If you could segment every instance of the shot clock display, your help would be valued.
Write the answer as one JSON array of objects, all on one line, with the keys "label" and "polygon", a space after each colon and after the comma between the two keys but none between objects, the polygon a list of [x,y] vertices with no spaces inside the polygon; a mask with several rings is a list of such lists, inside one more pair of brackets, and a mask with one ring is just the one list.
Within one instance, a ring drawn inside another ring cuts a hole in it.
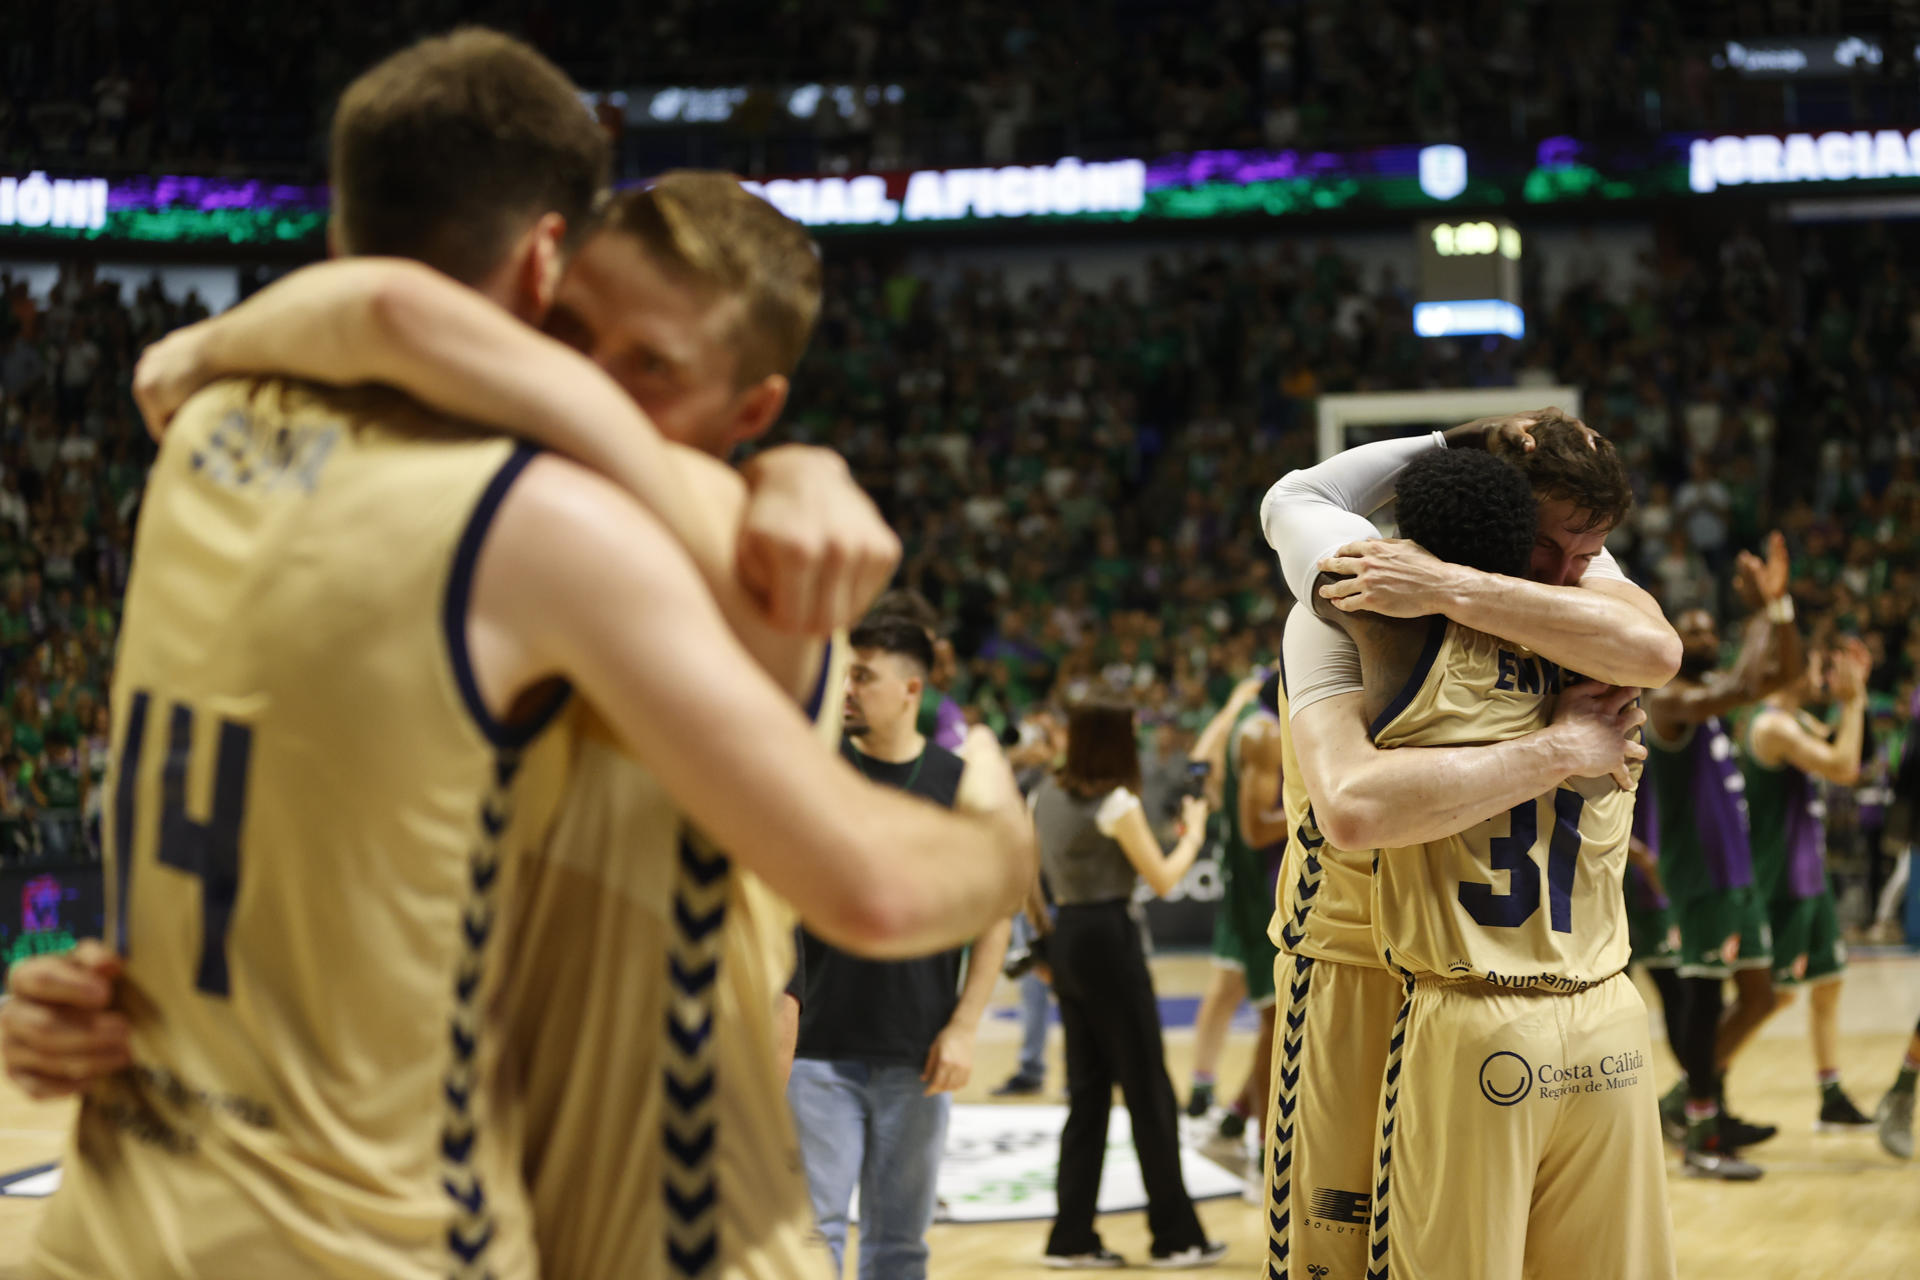
[{"label": "shot clock display", "polygon": [[1524,315],[1519,304],[1522,237],[1517,228],[1505,218],[1483,218],[1470,220],[1423,222],[1416,230],[1419,271],[1420,298],[1414,309],[1415,332],[1428,337],[1501,333],[1516,340],[1524,335]]}]

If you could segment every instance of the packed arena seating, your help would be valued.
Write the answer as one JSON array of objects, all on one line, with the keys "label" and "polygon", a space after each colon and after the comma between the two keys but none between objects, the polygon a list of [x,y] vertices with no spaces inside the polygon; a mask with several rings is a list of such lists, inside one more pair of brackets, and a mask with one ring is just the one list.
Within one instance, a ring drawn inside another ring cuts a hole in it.
[{"label": "packed arena seating", "polygon": [[[354,69],[416,35],[464,20],[520,30],[593,91],[710,86],[739,88],[722,124],[678,134],[675,156],[648,145],[625,155],[758,174],[1156,154],[1219,146],[1307,147],[1464,139],[1518,141],[1565,133],[1587,137],[1776,123],[1791,112],[1804,126],[1863,127],[1912,114],[1916,11],[1898,4],[1525,4],[1509,0],[1447,5],[1424,0],[1295,0],[1285,3],[1221,0],[1200,10],[1166,0],[1033,7],[1013,2],[840,4],[809,0],[773,7],[694,3],[535,6],[415,0],[373,7],[333,0],[273,14],[229,0],[190,0],[161,7],[106,0],[87,5],[7,5],[0,20],[0,156],[18,164],[317,178],[327,112]],[[1795,85],[1742,79],[1713,59],[1728,37],[1862,31],[1884,33],[1890,56],[1839,81]],[[821,83],[858,87],[842,110],[778,111],[784,90]]]},{"label": "packed arena seating", "polygon": [[[1742,611],[1725,588],[1732,556],[1778,525],[1789,536],[1798,602],[1814,633],[1858,632],[1872,648],[1883,731],[1904,727],[1920,657],[1920,500],[1915,374],[1920,373],[1920,306],[1899,241],[1880,228],[1856,235],[1796,231],[1767,244],[1742,231],[1712,253],[1667,245],[1630,279],[1607,278],[1599,262],[1572,265],[1567,286],[1527,342],[1414,339],[1406,292],[1394,278],[1368,278],[1329,244],[1194,248],[1104,289],[1078,283],[1069,264],[1022,292],[992,270],[918,276],[888,257],[832,254],[822,318],[782,431],[842,450],[906,541],[905,575],[950,617],[961,666],[954,695],[975,716],[1010,736],[1027,711],[1103,682],[1139,697],[1147,723],[1184,739],[1226,698],[1234,673],[1273,653],[1285,594],[1254,531],[1265,485],[1314,458],[1313,399],[1324,392],[1413,387],[1573,384],[1582,390],[1589,422],[1620,444],[1643,491],[1614,550],[1667,607]],[[20,853],[75,844],[105,757],[101,710],[148,443],[126,392],[133,362],[147,341],[205,313],[197,297],[169,298],[157,281],[131,295],[74,266],[41,301],[6,277],[0,327],[0,660],[11,696],[1,731],[6,848]],[[1783,316],[1807,333],[1802,343],[1761,319]]]}]

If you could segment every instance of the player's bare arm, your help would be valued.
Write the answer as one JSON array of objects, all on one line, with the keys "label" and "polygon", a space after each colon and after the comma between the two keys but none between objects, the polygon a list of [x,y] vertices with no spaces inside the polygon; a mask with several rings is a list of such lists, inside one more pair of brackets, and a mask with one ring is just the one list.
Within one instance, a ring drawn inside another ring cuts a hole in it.
[{"label": "player's bare arm", "polygon": [[1188,754],[1189,761],[1207,766],[1206,799],[1210,805],[1217,808],[1221,804],[1228,743],[1234,722],[1247,703],[1257,696],[1261,681],[1258,675],[1249,675],[1236,685],[1228,700],[1201,731]]},{"label": "player's bare arm", "polygon": [[[1035,842],[1024,814],[949,812],[865,780],[821,743],[796,706],[757,668],[728,628],[684,552],[656,519],[606,481],[564,460],[545,456],[530,464],[503,501],[478,563],[469,632],[476,675],[487,706],[503,718],[524,692],[555,676],[571,680],[695,825],[791,903],[813,932],[840,947],[881,958],[920,954],[965,942],[1012,913],[1035,873]],[[713,733],[715,725],[753,726],[751,732]]]},{"label": "player's bare arm", "polygon": [[1655,893],[1664,896],[1664,883],[1660,875],[1658,855],[1643,841],[1635,837],[1629,837],[1628,860],[1648,883]]},{"label": "player's bare arm", "polygon": [[1834,655],[1830,688],[1841,709],[1840,722],[1831,739],[1812,730],[1786,709],[1771,705],[1762,708],[1753,721],[1750,733],[1754,755],[1762,764],[1772,768],[1784,763],[1840,786],[1853,786],[1859,781],[1866,714],[1866,681],[1873,661],[1861,641],[1852,638]]},{"label": "player's bare arm", "polygon": [[1283,738],[1278,722],[1269,717],[1253,717],[1241,730],[1239,745],[1240,782],[1237,819],[1243,840],[1256,849],[1276,844],[1289,835],[1281,789],[1283,778]]},{"label": "player's bare arm", "polygon": [[1323,834],[1341,849],[1411,846],[1447,837],[1557,787],[1569,777],[1627,777],[1627,764],[1645,758],[1645,748],[1628,737],[1645,716],[1630,704],[1636,691],[1588,683],[1562,693],[1554,722],[1541,730],[1505,742],[1469,747],[1379,749],[1372,743],[1365,693],[1341,694],[1306,707],[1294,717],[1294,740],[1303,779]]},{"label": "player's bare arm", "polygon": [[1652,596],[1631,582],[1601,578],[1581,581],[1578,586],[1553,586],[1440,561],[1411,541],[1374,538],[1349,544],[1319,563],[1321,571],[1346,576],[1319,589],[1321,596],[1343,610],[1364,610],[1392,617],[1413,618],[1441,614],[1468,627],[1521,644],[1562,666],[1619,686],[1656,687],[1670,680],[1680,665],[1680,641]]},{"label": "player's bare arm", "polygon": [[[720,522],[689,487],[699,475],[723,465],[690,448],[665,441],[624,390],[584,355],[526,326],[466,287],[421,264],[399,259],[360,258],[328,262],[294,273],[221,316],[178,331],[147,349],[135,372],[135,396],[156,435],[191,394],[221,376],[271,372],[337,385],[389,384],[450,415],[508,431],[572,457],[633,493],[686,544],[711,586],[739,577],[761,617],[739,614],[723,599],[730,622],[822,634],[855,622],[897,567],[900,543],[835,453],[796,445],[768,451],[744,469],[754,496],[743,519]],[[749,634],[750,648],[759,656],[763,641]]]},{"label": "player's bare arm", "polygon": [[[1589,684],[1563,692],[1553,724],[1510,741],[1469,747],[1414,747],[1386,750],[1375,746],[1369,726],[1403,688],[1414,670],[1429,623],[1339,612],[1332,619],[1358,649],[1364,689],[1311,703],[1293,716],[1294,741],[1302,776],[1323,833],[1340,849],[1406,847],[1449,836],[1558,786],[1569,777],[1612,775],[1625,789],[1633,787],[1627,764],[1645,758],[1645,748],[1628,737],[1646,717],[1630,703],[1634,691]],[[1288,623],[1288,652],[1297,657],[1309,651],[1305,643],[1330,621],[1297,614]]]},{"label": "player's bare arm", "polygon": [[1678,679],[1648,693],[1647,702],[1651,729],[1663,739],[1674,739],[1691,726],[1759,701],[1797,679],[1802,669],[1804,648],[1787,593],[1789,569],[1783,537],[1777,532],[1770,537],[1765,561],[1743,551],[1736,570],[1745,591],[1762,605],[1746,625],[1740,653],[1731,669],[1709,672],[1697,681]]}]

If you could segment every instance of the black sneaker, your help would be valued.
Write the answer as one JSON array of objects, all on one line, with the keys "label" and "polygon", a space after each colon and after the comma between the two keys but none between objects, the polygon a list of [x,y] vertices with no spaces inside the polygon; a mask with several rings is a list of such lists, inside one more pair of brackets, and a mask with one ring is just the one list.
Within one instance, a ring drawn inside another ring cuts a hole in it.
[{"label": "black sneaker", "polygon": [[1000,1097],[1031,1096],[1041,1093],[1044,1087],[1044,1081],[1036,1077],[1018,1073],[991,1091],[990,1096]]},{"label": "black sneaker", "polygon": [[1836,1086],[1826,1091],[1820,1111],[1814,1127],[1818,1133],[1849,1132],[1873,1127],[1875,1120],[1861,1112],[1845,1093]]},{"label": "black sneaker", "polygon": [[1197,1083],[1193,1085],[1185,1110],[1186,1117],[1197,1119],[1206,1115],[1213,1103],[1213,1085],[1209,1083]]},{"label": "black sneaker", "polygon": [[1247,1117],[1236,1112],[1229,1111],[1221,1117],[1217,1132],[1218,1138],[1231,1141],[1238,1141],[1244,1134],[1247,1122]]},{"label": "black sneaker", "polygon": [[1723,1111],[1719,1117],[1720,1135],[1726,1146],[1734,1150],[1739,1150],[1767,1141],[1778,1134],[1778,1126],[1753,1124]]},{"label": "black sneaker", "polygon": [[1044,1265],[1051,1269],[1069,1270],[1074,1269],[1120,1269],[1127,1266],[1125,1257],[1100,1246],[1092,1252],[1073,1255],[1044,1254],[1043,1259]]},{"label": "black sneaker", "polygon": [[1226,1254],[1228,1247],[1227,1243],[1215,1241],[1189,1247],[1181,1250],[1164,1253],[1157,1248],[1152,1251],[1148,1265],[1156,1269],[1194,1269],[1216,1265]]},{"label": "black sneaker", "polygon": [[1738,1182],[1756,1181],[1763,1176],[1763,1169],[1741,1158],[1734,1147],[1723,1135],[1727,1117],[1721,1116],[1691,1127],[1683,1156],[1683,1167],[1687,1176]]}]

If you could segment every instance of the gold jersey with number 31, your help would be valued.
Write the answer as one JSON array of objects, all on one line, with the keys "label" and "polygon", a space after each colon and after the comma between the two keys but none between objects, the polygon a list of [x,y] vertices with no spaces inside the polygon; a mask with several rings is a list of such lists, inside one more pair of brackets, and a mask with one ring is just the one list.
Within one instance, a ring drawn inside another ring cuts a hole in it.
[{"label": "gold jersey with number 31", "polygon": [[[1629,945],[1621,890],[1634,798],[1609,778],[1575,779],[1454,836],[1413,847],[1380,849],[1373,879],[1373,921],[1378,947],[1390,966],[1417,975],[1478,978],[1502,986],[1568,991],[1581,989],[1625,969]],[[1520,646],[1435,617],[1414,669],[1398,697],[1373,721],[1373,741],[1382,748],[1484,745],[1521,736],[1550,724],[1560,690],[1579,679]]]}]

